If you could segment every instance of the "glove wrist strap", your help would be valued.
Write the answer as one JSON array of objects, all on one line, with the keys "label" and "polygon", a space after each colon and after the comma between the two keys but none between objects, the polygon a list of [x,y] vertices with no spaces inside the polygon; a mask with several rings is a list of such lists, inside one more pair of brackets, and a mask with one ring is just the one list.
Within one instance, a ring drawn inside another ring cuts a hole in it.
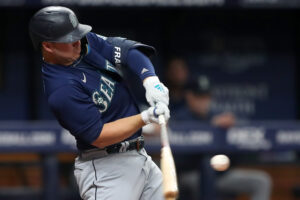
[{"label": "glove wrist strap", "polygon": [[144,88],[147,89],[149,87],[154,87],[155,82],[156,83],[159,83],[160,82],[157,76],[150,76],[152,77],[147,77],[143,83]]}]

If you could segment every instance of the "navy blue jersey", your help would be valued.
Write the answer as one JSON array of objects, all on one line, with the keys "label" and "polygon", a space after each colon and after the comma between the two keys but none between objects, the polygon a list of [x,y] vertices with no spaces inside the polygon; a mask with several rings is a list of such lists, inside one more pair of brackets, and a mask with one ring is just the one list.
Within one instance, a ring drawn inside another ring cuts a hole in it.
[{"label": "navy blue jersey", "polygon": [[[46,63],[43,64],[42,69],[45,90],[51,110],[53,111],[60,124],[72,134],[76,138],[78,150],[83,150],[96,148],[90,144],[98,138],[105,123],[113,121],[140,113],[140,112],[125,83],[115,66],[116,58],[114,52],[115,47],[106,42],[104,39],[93,33],[86,35],[89,42],[87,54],[80,57],[73,65],[67,66],[63,66]],[[131,139],[141,135],[141,130],[140,130],[127,139]],[[151,65],[149,70],[147,69],[148,76],[155,75]]]}]

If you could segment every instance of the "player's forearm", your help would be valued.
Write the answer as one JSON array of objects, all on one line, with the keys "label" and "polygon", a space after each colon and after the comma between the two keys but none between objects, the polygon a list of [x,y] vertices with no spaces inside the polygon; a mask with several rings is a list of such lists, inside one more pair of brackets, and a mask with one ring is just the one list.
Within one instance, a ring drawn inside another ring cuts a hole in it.
[{"label": "player's forearm", "polygon": [[149,58],[138,50],[136,49],[130,49],[128,53],[127,64],[128,66],[134,73],[140,77],[140,80],[144,80],[146,78],[150,76],[156,76],[154,67]]},{"label": "player's forearm", "polygon": [[142,119],[140,114],[124,118],[108,123],[104,124],[103,128],[100,134],[100,136],[91,144],[99,148],[103,148],[110,145],[120,142],[134,134],[136,132],[145,125],[144,121]]}]

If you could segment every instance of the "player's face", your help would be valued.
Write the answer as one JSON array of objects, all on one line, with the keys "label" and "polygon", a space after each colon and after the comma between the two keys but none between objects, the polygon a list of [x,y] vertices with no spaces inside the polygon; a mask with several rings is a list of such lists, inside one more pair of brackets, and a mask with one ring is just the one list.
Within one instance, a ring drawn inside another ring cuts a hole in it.
[{"label": "player's face", "polygon": [[187,82],[188,76],[189,71],[188,73],[187,67],[184,61],[180,59],[175,59],[169,63],[168,68],[167,76],[168,82],[174,86],[179,87],[181,87]]},{"label": "player's face", "polygon": [[53,55],[61,60],[63,61],[61,62],[65,62],[65,65],[67,65],[71,64],[76,60],[79,58],[81,50],[81,43],[79,39],[78,41],[71,43],[53,43],[52,47]]},{"label": "player's face", "polygon": [[207,115],[210,109],[211,103],[212,100],[210,95],[199,95],[192,93],[194,92],[189,91],[186,93],[186,97],[187,103],[189,107],[192,111],[198,115],[203,117],[207,117]]}]

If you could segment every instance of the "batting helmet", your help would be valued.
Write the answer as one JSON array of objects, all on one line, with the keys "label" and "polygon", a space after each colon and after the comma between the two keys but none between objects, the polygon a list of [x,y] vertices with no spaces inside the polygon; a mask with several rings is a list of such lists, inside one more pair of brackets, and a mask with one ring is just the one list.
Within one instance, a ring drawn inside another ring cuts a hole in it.
[{"label": "batting helmet", "polygon": [[31,19],[29,25],[29,33],[34,46],[36,49],[40,49],[42,41],[56,42],[67,43],[71,43],[79,40],[83,38],[87,33],[91,31],[92,27],[88,25],[80,24],[76,16],[73,11],[68,8],[59,6],[50,6],[42,9],[37,12]]}]

